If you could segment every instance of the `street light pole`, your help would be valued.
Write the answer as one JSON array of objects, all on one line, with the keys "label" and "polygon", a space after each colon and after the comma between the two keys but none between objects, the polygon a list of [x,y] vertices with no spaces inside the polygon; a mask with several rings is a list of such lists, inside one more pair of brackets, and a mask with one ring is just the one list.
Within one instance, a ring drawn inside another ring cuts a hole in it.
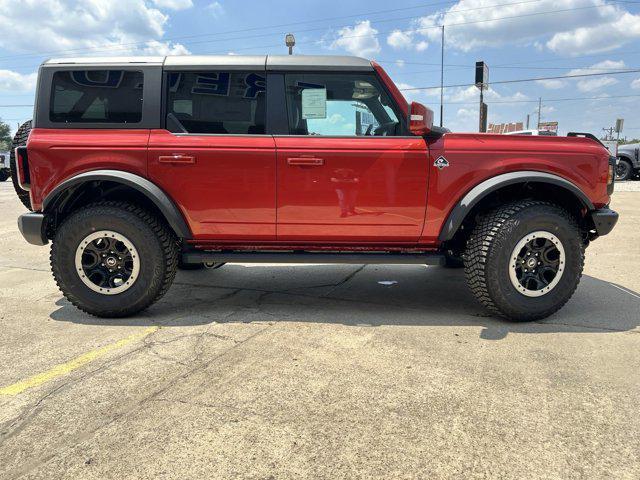
[{"label": "street light pole", "polygon": [[285,37],[285,44],[288,48],[288,54],[291,55],[293,54],[293,48],[295,45],[295,38],[293,34],[292,33],[288,33]]},{"label": "street light pole", "polygon": [[440,96],[440,127],[443,127],[443,101],[444,79],[444,56],[445,34],[445,27],[446,26],[442,25],[441,49],[441,86],[440,91],[441,89]]}]

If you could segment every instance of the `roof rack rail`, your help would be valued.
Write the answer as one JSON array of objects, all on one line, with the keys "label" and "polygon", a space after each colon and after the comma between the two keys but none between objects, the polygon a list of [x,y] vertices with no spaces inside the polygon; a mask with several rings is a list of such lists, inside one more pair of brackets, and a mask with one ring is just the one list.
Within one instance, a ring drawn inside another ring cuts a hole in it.
[{"label": "roof rack rail", "polygon": [[599,139],[594,135],[590,133],[582,132],[569,132],[568,134],[567,132],[567,137],[582,137],[591,139],[595,141],[601,145],[606,148],[606,147],[600,139]]}]

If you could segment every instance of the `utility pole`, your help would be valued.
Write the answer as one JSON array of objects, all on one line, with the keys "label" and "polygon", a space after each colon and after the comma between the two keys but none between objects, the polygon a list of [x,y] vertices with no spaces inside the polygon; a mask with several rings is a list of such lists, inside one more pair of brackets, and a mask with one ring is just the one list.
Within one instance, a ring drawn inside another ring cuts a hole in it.
[{"label": "utility pole", "polygon": [[441,86],[440,91],[441,89],[440,102],[440,127],[443,127],[443,101],[444,79],[444,59],[445,37],[445,27],[446,26],[442,25],[441,50]]},{"label": "utility pole", "polygon": [[530,118],[530,114],[527,114],[526,119],[526,130],[529,130]]},{"label": "utility pole", "polygon": [[613,137],[614,127],[610,127],[608,128],[603,128],[601,129],[605,132],[605,136],[604,140],[613,140]]},{"label": "utility pole", "polygon": [[542,100],[540,96],[539,98],[538,117],[537,124],[537,128],[535,129],[540,130],[541,116]]}]

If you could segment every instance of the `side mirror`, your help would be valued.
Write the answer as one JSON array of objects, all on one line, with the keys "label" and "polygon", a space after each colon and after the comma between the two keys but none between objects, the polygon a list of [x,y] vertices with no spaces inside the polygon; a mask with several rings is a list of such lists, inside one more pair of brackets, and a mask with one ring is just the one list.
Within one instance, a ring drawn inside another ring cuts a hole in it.
[{"label": "side mirror", "polygon": [[412,134],[421,136],[427,134],[432,130],[434,114],[432,110],[417,102],[412,102],[410,108],[410,123],[409,127]]}]

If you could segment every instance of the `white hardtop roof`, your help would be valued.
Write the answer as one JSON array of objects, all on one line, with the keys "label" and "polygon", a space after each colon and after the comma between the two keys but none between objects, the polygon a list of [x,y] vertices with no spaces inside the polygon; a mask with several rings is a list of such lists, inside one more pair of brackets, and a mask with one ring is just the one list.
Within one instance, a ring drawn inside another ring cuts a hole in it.
[{"label": "white hardtop roof", "polygon": [[208,68],[245,69],[250,68],[272,70],[373,70],[370,60],[352,56],[290,55],[249,55],[245,56],[235,55],[184,55],[182,56],[158,56],[96,57],[77,57],[49,59],[43,62],[43,66],[66,65],[82,65],[86,66],[105,65],[129,65],[133,64],[156,65],[161,65],[168,69],[195,69]]}]

